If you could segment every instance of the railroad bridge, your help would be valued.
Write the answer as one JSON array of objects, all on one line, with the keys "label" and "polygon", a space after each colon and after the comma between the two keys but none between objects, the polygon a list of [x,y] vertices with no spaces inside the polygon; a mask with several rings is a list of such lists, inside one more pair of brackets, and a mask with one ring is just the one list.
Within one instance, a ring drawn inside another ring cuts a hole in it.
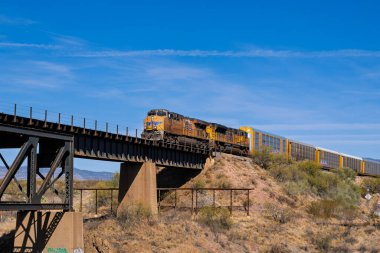
[{"label": "railroad bridge", "polygon": [[[19,149],[14,161],[6,161],[4,157],[0,152],[0,158],[7,170],[0,185],[0,210],[54,210],[73,211],[73,179],[74,157],[80,158],[122,162],[120,170],[120,186],[119,200],[121,204],[135,201],[145,203],[154,213],[157,208],[157,199],[156,192],[158,175],[156,175],[157,166],[166,168],[165,178],[170,171],[173,177],[179,177],[186,174],[190,176],[203,168],[211,150],[194,147],[190,144],[177,145],[166,143],[162,141],[155,141],[139,138],[136,131],[133,136],[128,134],[128,128],[124,134],[120,133],[118,127],[116,132],[108,132],[108,124],[106,129],[101,131],[97,129],[97,122],[91,127],[86,126],[86,121],[80,126],[74,124],[73,116],[71,116],[71,123],[61,124],[61,114],[59,114],[55,122],[48,121],[46,110],[44,119],[33,118],[33,111],[30,107],[29,116],[18,116],[16,104],[12,113],[0,113],[0,150],[7,149]],[[64,178],[64,198],[62,203],[43,203],[43,195],[51,188],[58,196],[58,192],[54,187],[54,183],[60,178]],[[26,192],[25,201],[21,202],[3,201],[2,197],[13,179],[20,190]],[[27,161],[27,189],[23,189],[15,175],[25,161]],[[162,177],[165,188],[170,186],[170,182]],[[40,172],[42,168],[48,169],[47,173]],[[38,176],[43,183],[37,184]],[[59,173],[57,177],[53,176]]]}]

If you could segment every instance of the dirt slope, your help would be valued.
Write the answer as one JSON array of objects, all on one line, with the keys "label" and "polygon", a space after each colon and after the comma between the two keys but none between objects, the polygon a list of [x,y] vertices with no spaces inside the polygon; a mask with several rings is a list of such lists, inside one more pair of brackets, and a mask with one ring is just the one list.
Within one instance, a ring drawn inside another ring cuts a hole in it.
[{"label": "dirt slope", "polygon": [[[379,196],[375,196],[368,204],[363,198],[360,208],[360,215],[354,220],[335,219],[321,220],[311,217],[305,210],[314,197],[289,197],[281,186],[270,176],[268,172],[253,164],[249,158],[244,158],[227,155],[218,157],[200,174],[183,187],[201,186],[206,187],[225,187],[252,188],[250,195],[250,217],[243,210],[234,210],[229,226],[216,228],[200,220],[200,215],[191,215],[188,209],[185,211],[166,209],[157,217],[140,216],[132,221],[119,220],[112,218],[85,222],[85,252],[374,252],[380,252],[380,246],[377,242],[380,238],[380,228],[372,225],[368,215],[368,209]],[[178,201],[178,205],[189,206],[188,198],[189,194],[185,194]],[[244,201],[245,195],[243,193],[234,195],[234,205]],[[223,196],[218,196],[217,205],[223,205]],[[168,200],[173,195],[168,195]]]}]

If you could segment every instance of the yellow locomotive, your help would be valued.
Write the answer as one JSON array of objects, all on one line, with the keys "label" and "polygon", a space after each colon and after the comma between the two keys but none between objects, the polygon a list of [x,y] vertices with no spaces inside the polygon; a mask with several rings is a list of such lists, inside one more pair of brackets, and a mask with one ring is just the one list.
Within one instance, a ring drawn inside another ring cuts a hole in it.
[{"label": "yellow locomotive", "polygon": [[144,131],[142,134],[142,138],[154,140],[163,140],[168,143],[184,145],[185,144],[192,145],[197,148],[214,150],[229,153],[241,155],[247,155],[249,150],[249,141],[247,133],[245,131],[237,129],[229,128],[219,124],[211,123],[197,119],[191,118],[163,109],[153,109],[148,112],[147,116],[144,120]]}]

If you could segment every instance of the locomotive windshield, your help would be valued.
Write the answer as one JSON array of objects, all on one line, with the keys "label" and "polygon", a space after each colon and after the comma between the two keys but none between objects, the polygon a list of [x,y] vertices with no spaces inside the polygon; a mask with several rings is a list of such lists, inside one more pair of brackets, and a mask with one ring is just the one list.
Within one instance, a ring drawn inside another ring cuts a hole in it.
[{"label": "locomotive windshield", "polygon": [[169,113],[165,110],[152,110],[148,112],[148,116],[167,116],[167,113]]}]

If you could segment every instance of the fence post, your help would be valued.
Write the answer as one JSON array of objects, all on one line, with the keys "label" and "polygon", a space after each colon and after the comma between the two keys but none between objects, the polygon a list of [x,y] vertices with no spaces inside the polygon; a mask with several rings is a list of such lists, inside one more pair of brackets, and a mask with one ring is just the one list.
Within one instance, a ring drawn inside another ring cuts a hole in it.
[{"label": "fence post", "polygon": [[230,213],[232,216],[232,197],[233,191],[231,188],[230,193]]},{"label": "fence post", "polygon": [[216,206],[216,202],[215,204],[216,198],[215,199],[216,195],[215,197],[216,192],[214,188],[213,190],[213,205],[214,209]]},{"label": "fence post", "polygon": [[113,211],[113,189],[111,189],[111,215]]},{"label": "fence post", "polygon": [[82,194],[83,190],[81,188],[80,190],[80,212],[82,212]]},{"label": "fence post", "polygon": [[96,188],[95,193],[96,193],[95,198],[96,198],[95,205],[95,212],[97,215],[98,204],[98,200],[97,195],[98,197],[98,191]]},{"label": "fence post", "polygon": [[158,189],[158,211],[160,214],[160,210],[161,198],[161,191],[162,190]]},{"label": "fence post", "polygon": [[191,204],[192,202],[191,207],[191,214],[193,214],[194,210],[194,189],[191,189],[191,194],[192,192],[191,197],[192,195],[192,199]]},{"label": "fence post", "polygon": [[177,191],[175,188],[175,198],[174,209],[176,209],[177,203]]},{"label": "fence post", "polygon": [[250,190],[247,190],[247,216],[249,216],[250,215],[249,210],[250,205],[250,201],[249,196],[250,198]]},{"label": "fence post", "polygon": [[195,198],[195,212],[197,215],[198,211],[198,191],[196,188],[195,193],[196,193]]}]

